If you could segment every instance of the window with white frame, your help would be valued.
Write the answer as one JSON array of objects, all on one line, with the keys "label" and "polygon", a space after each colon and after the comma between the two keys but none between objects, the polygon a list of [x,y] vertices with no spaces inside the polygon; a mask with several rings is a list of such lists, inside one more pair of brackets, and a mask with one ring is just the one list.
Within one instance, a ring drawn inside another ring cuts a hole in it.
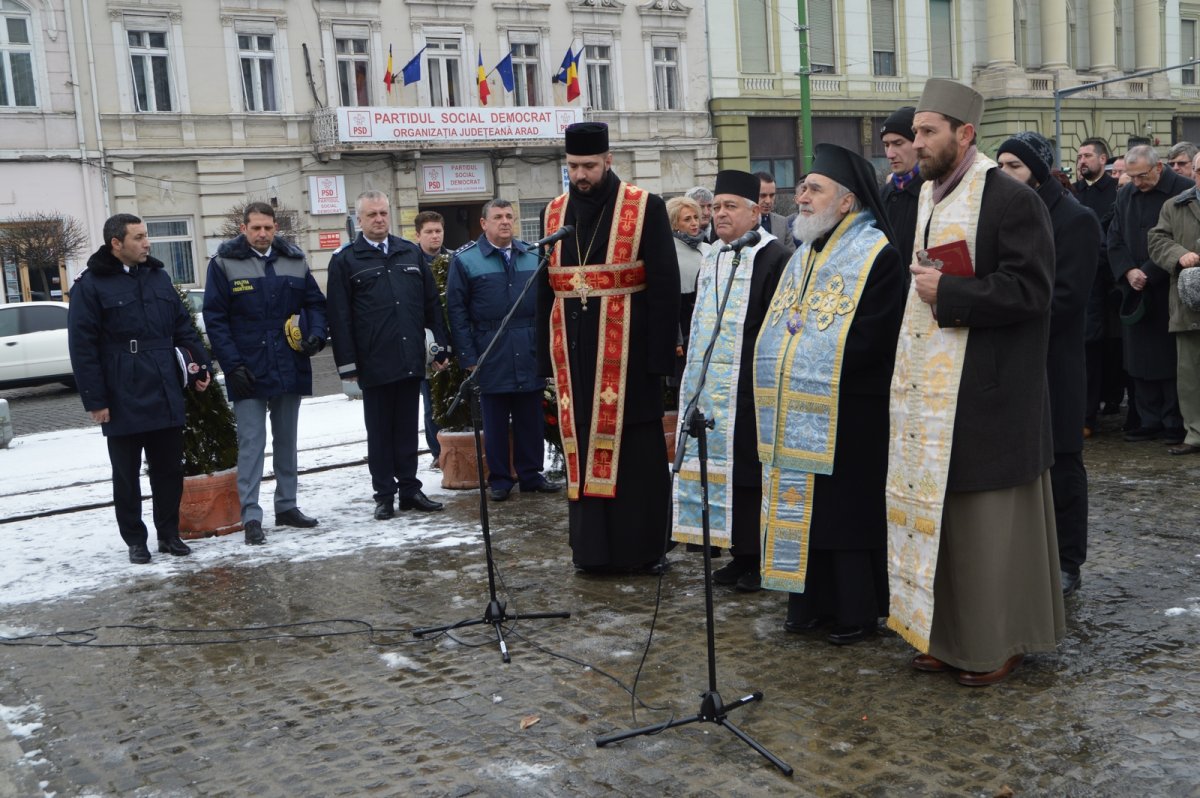
[{"label": "window with white frame", "polygon": [[0,29],[0,107],[33,107],[37,105],[37,96],[33,65],[32,19],[28,9],[13,0],[0,0],[0,18],[4,22]]},{"label": "window with white frame", "polygon": [[656,110],[680,110],[681,104],[679,55],[680,51],[678,38],[654,36],[651,40]]},{"label": "window with white frame", "polygon": [[274,40],[273,26],[238,24],[237,41],[242,84],[243,107],[246,112],[271,112],[279,110],[277,98]]},{"label": "window with white frame", "polygon": [[769,22],[772,12],[763,0],[737,0],[738,54],[742,71],[750,73],[766,73],[771,71],[770,47],[771,35]]},{"label": "window with white frame", "polygon": [[523,240],[529,242],[535,241],[541,238],[542,211],[550,199],[522,200],[519,203],[520,220],[520,232],[519,237]]},{"label": "window with white frame", "polygon": [[519,106],[536,106],[540,97],[540,83],[539,40],[537,31],[510,31],[509,36],[514,76],[514,103]]},{"label": "window with white frame", "polygon": [[897,75],[896,54],[895,15],[894,0],[870,0],[871,13],[873,74],[877,76],[893,76]]},{"label": "window with white frame", "polygon": [[430,103],[435,106],[461,106],[464,101],[462,85],[462,44],[459,38],[429,38],[426,43],[425,54],[429,72]]},{"label": "window with white frame", "polygon": [[191,219],[186,217],[178,218],[145,218],[147,233],[151,243],[151,256],[163,262],[174,283],[179,284],[195,284],[194,245]]},{"label": "window with white frame", "polygon": [[[1180,26],[1181,39],[1180,56],[1181,63],[1186,63],[1195,59],[1198,53],[1197,42],[1197,19],[1180,19]],[[1181,81],[1183,85],[1197,85],[1197,72],[1195,64],[1181,69]]]},{"label": "window with white frame", "polygon": [[837,66],[835,44],[836,40],[835,27],[834,0],[808,0],[809,48],[810,67],[814,72],[827,73],[837,73]]},{"label": "window with white frame", "polygon": [[164,18],[162,30],[129,29],[126,32],[131,65],[135,110],[146,112],[169,112],[174,110],[170,61],[166,23]]},{"label": "window with white frame", "polygon": [[369,77],[369,44],[367,28],[362,28],[361,33],[348,29],[345,36],[338,35],[341,31],[335,30],[335,50],[340,102],[342,106],[370,106]]},{"label": "window with white frame", "polygon": [[929,0],[930,51],[931,76],[953,78],[953,33],[952,0]]},{"label": "window with white frame", "polygon": [[615,110],[613,87],[613,44],[612,37],[606,34],[594,35],[585,33],[583,61],[585,70],[589,105],[593,110]]}]

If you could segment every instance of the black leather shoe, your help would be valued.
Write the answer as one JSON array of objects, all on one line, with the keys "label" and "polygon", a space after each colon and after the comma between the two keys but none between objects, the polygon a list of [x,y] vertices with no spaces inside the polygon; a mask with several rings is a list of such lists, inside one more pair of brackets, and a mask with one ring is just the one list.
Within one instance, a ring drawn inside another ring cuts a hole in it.
[{"label": "black leather shoe", "polygon": [[492,502],[502,502],[509,499],[511,492],[511,488],[503,488],[491,487],[488,492],[489,498]]},{"label": "black leather shoe", "polygon": [[866,639],[874,634],[876,630],[875,625],[865,627],[847,626],[835,626],[825,640],[834,645],[848,645],[859,642]]},{"label": "black leather shoe", "polygon": [[129,553],[129,559],[132,564],[146,564],[151,562],[151,554],[145,544],[136,544],[128,547]]},{"label": "black leather shoe", "polygon": [[404,511],[413,509],[425,512],[439,511],[443,509],[443,504],[429,499],[423,492],[419,491],[411,496],[401,498],[400,503],[400,510]]},{"label": "black leather shoe", "polygon": [[1155,428],[1139,427],[1139,428],[1128,431],[1123,436],[1125,441],[1130,442],[1144,442],[1158,439],[1163,433],[1163,428]]},{"label": "black leather shoe", "polygon": [[245,541],[246,545],[262,545],[266,543],[266,536],[262,529],[261,522],[256,520],[246,521],[244,527]]},{"label": "black leather shoe", "polygon": [[801,621],[785,620],[784,627],[785,631],[792,633],[802,634],[814,632],[821,628],[824,622],[819,618],[813,618]]},{"label": "black leather shoe", "polygon": [[1169,446],[1176,446],[1183,443],[1186,437],[1186,431],[1182,428],[1167,428],[1159,435],[1162,442]]},{"label": "black leather shoe", "polygon": [[287,526],[301,528],[312,528],[318,526],[319,521],[302,513],[298,508],[293,508],[280,513],[276,513],[275,520],[276,526]]},{"label": "black leather shoe", "polygon": [[757,566],[752,562],[748,563],[735,557],[731,562],[713,572],[712,579],[715,584],[735,586],[741,577],[753,570],[757,571]]},{"label": "black leather shoe", "polygon": [[159,553],[166,553],[175,556],[186,556],[191,554],[192,550],[177,536],[158,540],[158,549]]},{"label": "black leather shoe", "polygon": [[1080,573],[1076,573],[1072,574],[1062,570],[1061,575],[1062,596],[1066,597],[1077,591],[1082,584],[1082,578]]},{"label": "black leather shoe", "polygon": [[395,514],[394,500],[391,496],[386,499],[377,500],[375,505],[374,516],[374,520],[385,520],[392,519]]},{"label": "black leather shoe", "polygon": [[650,575],[661,575],[667,573],[670,569],[672,563],[664,556],[656,560],[648,563],[638,570],[639,573]]},{"label": "black leather shoe", "polygon": [[738,591],[745,592],[757,592],[762,590],[761,575],[759,570],[756,566],[753,570],[747,572],[737,579],[735,587]]},{"label": "black leather shoe", "polygon": [[562,483],[554,482],[544,478],[539,482],[529,487],[523,486],[519,489],[523,492],[555,493],[560,492],[563,488]]}]

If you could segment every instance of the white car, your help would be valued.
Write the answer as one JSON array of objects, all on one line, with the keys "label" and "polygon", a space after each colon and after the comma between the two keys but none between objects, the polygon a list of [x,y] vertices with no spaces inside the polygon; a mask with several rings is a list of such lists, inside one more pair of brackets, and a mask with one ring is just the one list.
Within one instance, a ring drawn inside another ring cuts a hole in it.
[{"label": "white car", "polygon": [[193,311],[197,326],[206,345],[208,341],[203,315],[204,293],[204,289],[200,288],[186,288],[184,292],[189,305],[188,310]]},{"label": "white car", "polygon": [[75,386],[69,353],[67,324],[68,304],[63,302],[39,301],[0,305],[0,389],[59,382],[71,387]]}]

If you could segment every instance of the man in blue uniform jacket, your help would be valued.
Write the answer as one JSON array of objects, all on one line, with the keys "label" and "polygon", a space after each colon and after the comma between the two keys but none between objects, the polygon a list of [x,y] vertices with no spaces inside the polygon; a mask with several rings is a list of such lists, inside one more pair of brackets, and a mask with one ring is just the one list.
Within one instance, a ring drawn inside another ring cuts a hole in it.
[{"label": "man in blue uniform jacket", "polygon": [[143,450],[147,459],[159,553],[186,556],[192,551],[179,537],[179,507],[183,486],[183,428],[185,421],[184,385],[203,392],[210,383],[208,355],[162,262],[151,257],[146,225],[136,215],[118,214],[107,220],[102,231],[106,243],[92,255],[72,291],[68,320],[70,357],[81,400],[106,437],[111,464],[115,512],[119,530],[128,548],[131,563],[150,563],[146,526],[141,518],[140,465]]},{"label": "man in blue uniform jacket", "polygon": [[[538,377],[535,351],[536,291],[527,292],[475,379],[480,391],[484,435],[487,442],[489,494],[494,502],[508,499],[515,481],[510,469],[509,427],[512,432],[512,465],[522,491],[557,492],[563,487],[543,477],[544,423],[542,404],[545,380]],[[516,302],[523,289],[538,267],[538,255],[513,236],[515,219],[511,202],[498,198],[484,204],[481,222],[483,236],[457,251],[451,261],[447,283],[447,308],[456,352],[462,367],[475,372],[478,359],[496,336],[501,321]]]},{"label": "man in blue uniform jacket", "polygon": [[[441,305],[433,275],[414,243],[390,234],[390,204],[386,193],[369,189],[358,196],[355,206],[361,233],[352,243],[338,250],[330,261],[328,283],[334,357],[341,379],[357,381],[362,390],[370,472],[376,505],[374,518],[381,521],[394,517],[396,493],[400,495],[400,510],[441,511],[444,505],[425,496],[417,472],[419,393],[426,366],[425,328],[432,329],[437,345],[448,345]],[[449,355],[442,351],[435,359],[433,369],[442,370]]]},{"label": "man in blue uniform jacket", "polygon": [[[315,527],[319,521],[302,513],[297,505],[297,429],[301,395],[312,394],[312,372],[309,358],[323,349],[326,341],[325,298],[312,275],[301,250],[275,234],[277,229],[273,206],[256,201],[245,205],[241,235],[222,244],[208,265],[203,316],[214,355],[226,374],[226,386],[238,424],[238,486],[246,544],[265,544],[259,495],[265,455],[267,413],[271,418],[273,465],[276,481],[274,504],[276,526]],[[304,330],[298,342],[290,342],[285,327],[294,315]]]}]

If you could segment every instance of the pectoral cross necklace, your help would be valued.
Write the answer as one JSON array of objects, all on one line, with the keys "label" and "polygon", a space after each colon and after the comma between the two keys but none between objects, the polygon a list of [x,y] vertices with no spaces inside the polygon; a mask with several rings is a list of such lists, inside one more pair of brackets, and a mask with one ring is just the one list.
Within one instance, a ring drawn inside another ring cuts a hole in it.
[{"label": "pectoral cross necklace", "polygon": [[586,252],[581,252],[578,230],[575,236],[576,250],[578,261],[578,267],[572,279],[571,284],[581,299],[581,308],[586,311],[588,306],[588,296],[590,289],[584,269],[592,251],[599,230],[602,225],[604,217],[608,209],[603,208],[594,228]]}]

